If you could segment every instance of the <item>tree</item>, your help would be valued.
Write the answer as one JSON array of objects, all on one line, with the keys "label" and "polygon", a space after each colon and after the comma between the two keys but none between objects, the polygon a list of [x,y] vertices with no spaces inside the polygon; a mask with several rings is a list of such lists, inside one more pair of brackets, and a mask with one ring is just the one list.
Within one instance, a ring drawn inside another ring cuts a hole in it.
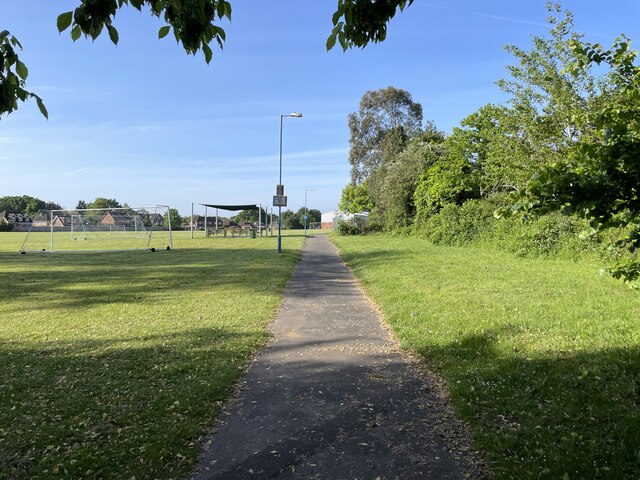
[{"label": "tree", "polygon": [[449,137],[435,157],[434,162],[429,165],[425,172],[421,175],[414,194],[414,202],[416,210],[416,223],[421,223],[448,204],[460,204],[468,199],[478,197],[477,177],[473,175],[474,165],[469,159],[452,151],[451,144],[456,140]]},{"label": "tree", "polygon": [[[544,167],[535,175],[510,209],[500,210],[500,214],[533,211],[540,213],[556,210],[572,213],[589,220],[593,232],[610,227],[627,227],[630,231],[629,235],[617,244],[635,253],[640,245],[640,198],[638,191],[640,176],[640,66],[636,65],[637,51],[631,50],[629,39],[623,36],[616,40],[608,51],[599,45],[586,44],[578,40],[572,41],[571,46],[576,55],[576,61],[567,69],[571,74],[582,75],[594,65],[609,66],[609,71],[599,84],[599,95],[589,101],[589,107],[575,117],[581,133],[570,147],[567,156],[552,164]],[[640,263],[634,258],[621,262],[611,270],[614,276],[630,281],[640,278]]]},{"label": "tree", "polygon": [[[232,220],[236,222],[244,221],[248,223],[257,223],[259,220],[259,212],[256,208],[251,210],[244,210],[238,213],[236,216],[232,217]],[[267,220],[267,214],[265,209],[262,209],[261,214],[261,219],[264,225]]]},{"label": "tree", "polygon": [[301,218],[295,213],[288,209],[282,212],[282,224],[281,222],[282,229],[299,229],[304,227],[301,222]]},{"label": "tree", "polygon": [[302,206],[294,215],[295,218],[297,218],[297,222],[293,222],[298,226],[291,227],[297,229],[304,228],[305,224],[305,220],[304,216],[307,215],[306,223],[307,227],[310,223],[321,221],[321,212],[316,209],[309,209]]},{"label": "tree", "polygon": [[[163,221],[165,227],[171,227],[173,230],[181,227],[183,222],[180,214],[178,210],[174,208],[169,208],[167,212],[164,215],[164,223]],[[190,222],[190,217],[189,220]]]},{"label": "tree", "polygon": [[349,113],[348,122],[350,133],[350,143],[349,162],[351,166],[351,180],[354,185],[360,185],[374,172],[380,167],[384,159],[391,157],[403,149],[407,140],[421,131],[422,119],[422,108],[420,104],[413,101],[409,92],[391,87],[384,89],[366,92],[361,99],[358,112]]},{"label": "tree", "polygon": [[85,209],[89,208],[88,204],[83,200],[80,200],[77,202],[76,209]]},{"label": "tree", "polygon": [[0,197],[0,212],[5,210],[18,213],[27,213],[32,218],[36,216],[39,210],[59,210],[63,208],[60,205],[54,202],[46,202],[38,198],[33,197],[26,195],[21,196],[8,196]]},{"label": "tree", "polygon": [[444,145],[445,139],[444,133],[437,130],[434,124],[429,121],[426,131],[409,143],[403,151],[393,157],[385,166],[379,193],[376,197],[375,214],[378,220],[387,231],[412,225],[416,210],[414,193],[422,174],[432,165],[437,163],[442,157],[445,151]]},{"label": "tree", "polygon": [[589,129],[588,125],[577,126],[576,119],[588,106],[589,98],[593,98],[595,87],[595,78],[586,70],[569,73],[568,69],[576,60],[576,53],[571,46],[572,42],[579,41],[581,36],[573,31],[573,18],[571,12],[566,11],[561,19],[561,6],[556,3],[548,3],[547,7],[551,15],[549,19],[551,28],[549,37],[533,36],[531,50],[525,50],[513,45],[504,48],[518,60],[518,65],[508,66],[511,78],[497,81],[498,86],[509,95],[512,118],[510,129],[507,133],[518,140],[521,146],[525,146],[529,165],[533,166],[533,170],[549,164],[564,156],[578,136],[585,133],[583,129]]},{"label": "tree", "polygon": [[[77,41],[81,36],[90,37],[95,40],[105,29],[114,45],[119,42],[119,33],[114,24],[117,11],[125,5],[130,5],[139,11],[148,6],[152,15],[163,18],[166,24],[159,29],[158,38],[164,38],[172,31],[177,42],[182,45],[186,53],[194,55],[201,50],[208,64],[212,59],[213,53],[211,45],[215,42],[221,50],[227,37],[225,31],[218,23],[224,20],[231,21],[232,7],[227,0],[80,0],[79,5],[73,10],[60,14],[57,19],[57,27],[60,32],[69,30],[72,40]],[[354,47],[364,47],[371,42],[381,42],[386,38],[387,24],[398,10],[403,11],[414,0],[379,0],[373,1],[351,0],[338,0],[337,8],[332,17],[333,28],[326,43],[327,50],[333,48],[337,41],[344,50]],[[40,97],[25,89],[28,69],[18,58],[16,49],[22,49],[20,42],[6,30],[0,33],[0,117],[18,108],[18,102],[34,98],[42,114],[48,118],[47,111]]]},{"label": "tree", "polygon": [[120,208],[124,207],[115,199],[111,199],[102,197],[97,197],[94,201],[89,204],[87,208],[95,209],[102,208]]},{"label": "tree", "polygon": [[369,197],[367,183],[366,181],[359,185],[356,185],[352,183],[347,184],[342,191],[340,201],[337,207],[341,210],[348,213],[352,213],[369,212],[373,209],[373,205]]}]

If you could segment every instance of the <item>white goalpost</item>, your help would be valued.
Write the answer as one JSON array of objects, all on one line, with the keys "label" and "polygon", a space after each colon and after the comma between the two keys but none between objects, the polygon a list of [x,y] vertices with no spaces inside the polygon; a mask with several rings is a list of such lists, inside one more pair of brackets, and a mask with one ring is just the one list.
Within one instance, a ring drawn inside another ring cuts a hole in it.
[{"label": "white goalpost", "polygon": [[36,215],[20,249],[20,253],[35,252],[44,252],[111,251],[173,249],[169,207],[164,205],[158,205],[151,207],[130,207],[91,209],[57,210],[42,210]]}]

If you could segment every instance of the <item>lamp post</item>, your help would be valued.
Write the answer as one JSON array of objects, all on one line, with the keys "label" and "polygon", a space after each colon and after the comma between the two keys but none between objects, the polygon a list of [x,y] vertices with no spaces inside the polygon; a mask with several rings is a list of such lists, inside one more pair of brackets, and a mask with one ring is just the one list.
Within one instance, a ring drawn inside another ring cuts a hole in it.
[{"label": "lamp post", "polygon": [[[297,112],[293,112],[289,114],[280,114],[280,131],[279,154],[279,181],[276,192],[277,195],[284,195],[284,188],[282,184],[282,153],[283,141],[282,143],[283,135],[283,117],[290,117],[299,118],[303,116],[302,113]],[[281,253],[281,226],[282,222],[281,215],[282,211],[281,209],[281,205],[278,205],[278,229],[277,252],[278,254]]]},{"label": "lamp post", "polygon": [[312,189],[305,189],[305,194],[304,209],[305,213],[304,214],[304,234],[306,237],[307,225],[308,216],[307,203],[307,192],[312,191],[314,190]]}]

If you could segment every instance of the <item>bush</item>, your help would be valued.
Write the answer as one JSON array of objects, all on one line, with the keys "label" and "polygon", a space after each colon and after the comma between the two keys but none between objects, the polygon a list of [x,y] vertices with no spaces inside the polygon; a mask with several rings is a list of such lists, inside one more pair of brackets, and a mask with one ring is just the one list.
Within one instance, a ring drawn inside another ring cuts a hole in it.
[{"label": "bush", "polygon": [[342,236],[353,235],[361,235],[381,232],[383,229],[382,225],[378,222],[365,220],[360,218],[356,218],[346,221],[339,221],[336,230],[337,234]]},{"label": "bush", "polygon": [[0,232],[8,232],[12,231],[14,227],[13,223],[8,223],[0,222]]},{"label": "bush", "polygon": [[602,251],[602,239],[597,235],[586,237],[582,236],[583,231],[588,230],[588,222],[558,212],[554,212],[543,216],[526,218],[518,217],[505,218],[495,222],[492,229],[484,233],[480,241],[524,257],[559,255],[566,257],[575,258],[586,253],[598,253]]},{"label": "bush", "polygon": [[[454,245],[459,246],[473,244],[487,248],[493,248],[510,252],[526,257],[547,256],[559,256],[577,258],[585,253],[605,255],[603,246],[608,242],[599,235],[584,237],[580,234],[589,229],[586,221],[557,212],[538,217],[513,217],[497,220],[492,213],[508,201],[506,195],[498,194],[487,199],[477,200],[470,200],[459,206],[451,204],[444,207],[436,214],[428,218],[421,226],[414,229],[414,234],[430,240],[435,244]],[[611,236],[616,237],[619,233],[612,232]]]},{"label": "bush", "polygon": [[452,204],[446,205],[436,214],[430,217],[414,229],[415,235],[431,240],[434,244],[465,245],[473,241],[493,226],[496,221],[493,215],[494,211],[505,202],[505,196],[500,194],[487,199],[479,200],[470,200],[459,206]]}]

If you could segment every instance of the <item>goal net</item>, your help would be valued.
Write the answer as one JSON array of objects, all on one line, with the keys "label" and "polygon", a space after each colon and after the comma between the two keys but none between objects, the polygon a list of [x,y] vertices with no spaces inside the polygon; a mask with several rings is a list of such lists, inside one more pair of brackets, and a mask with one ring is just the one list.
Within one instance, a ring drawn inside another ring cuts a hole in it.
[{"label": "goal net", "polygon": [[165,227],[165,218],[169,218],[169,206],[155,206],[153,207],[138,207],[64,210],[42,210],[36,215],[20,249],[21,252],[119,251],[131,250],[172,250],[172,230],[168,219]]}]

